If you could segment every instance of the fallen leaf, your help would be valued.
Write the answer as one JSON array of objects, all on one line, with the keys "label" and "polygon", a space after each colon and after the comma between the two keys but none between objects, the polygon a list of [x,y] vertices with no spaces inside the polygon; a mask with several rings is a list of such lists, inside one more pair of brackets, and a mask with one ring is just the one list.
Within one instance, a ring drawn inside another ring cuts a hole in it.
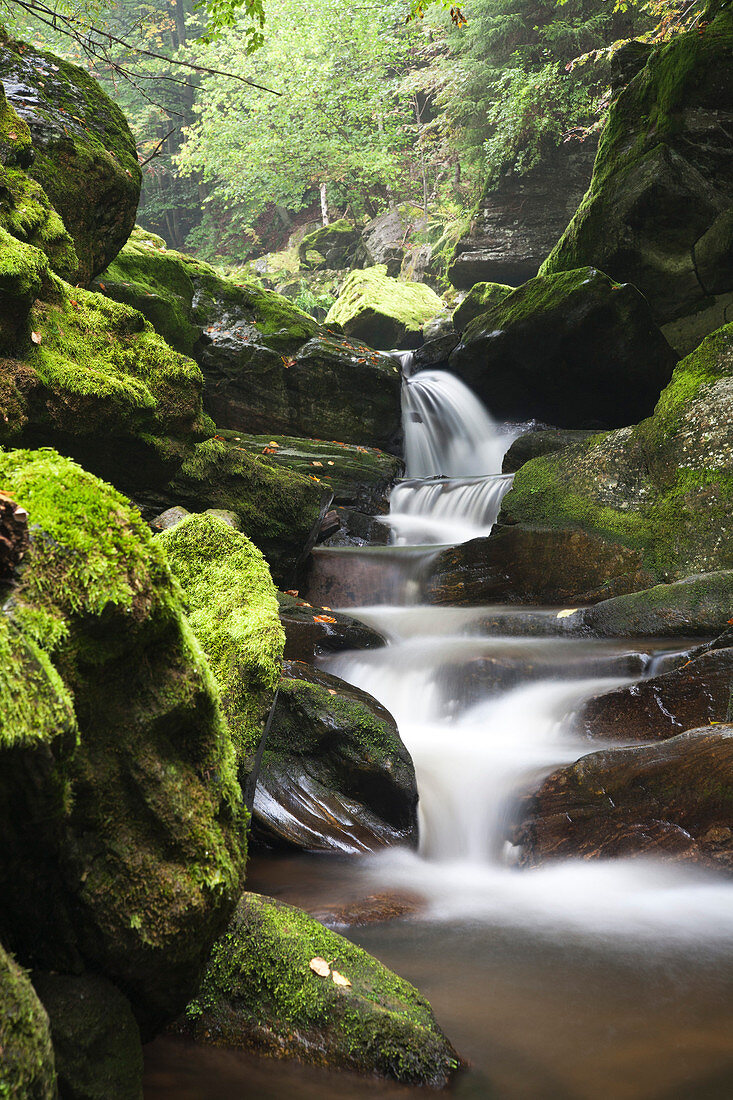
[{"label": "fallen leaf", "polygon": [[300,591],[296,590],[287,590],[286,589],[285,594],[295,597],[298,597]]},{"label": "fallen leaf", "polygon": [[42,341],[42,335],[35,331],[31,331],[31,339],[34,344],[40,345]]},{"label": "fallen leaf", "polygon": [[328,460],[328,465],[333,466],[335,465],[335,462],[332,460]]},{"label": "fallen leaf", "polygon": [[314,622],[329,623],[334,623],[337,621],[334,617],[325,615],[321,615],[317,616],[314,616]]},{"label": "fallen leaf", "polygon": [[560,619],[568,617],[576,613],[576,609],[566,609],[557,613],[557,618]]},{"label": "fallen leaf", "polygon": [[280,445],[275,441],[269,441],[268,446],[275,448],[278,448]]},{"label": "fallen leaf", "polygon": [[331,695],[335,696],[337,693],[335,689],[327,689],[328,693]]},{"label": "fallen leaf", "polygon": [[320,467],[324,466],[322,462],[318,460],[313,460],[311,464],[314,466]]},{"label": "fallen leaf", "polygon": [[331,975],[334,983],[339,986],[346,987],[350,987],[352,984],[350,980],[344,976],[338,971],[334,970]]},{"label": "fallen leaf", "polygon": [[331,972],[329,964],[323,958],[315,957],[310,960],[309,966],[317,975],[324,977],[328,977]]}]

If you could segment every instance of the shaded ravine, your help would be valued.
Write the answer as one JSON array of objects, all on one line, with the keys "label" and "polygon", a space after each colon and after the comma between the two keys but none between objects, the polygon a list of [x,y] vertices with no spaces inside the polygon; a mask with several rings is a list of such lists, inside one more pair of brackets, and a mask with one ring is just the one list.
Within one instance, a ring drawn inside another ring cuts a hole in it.
[{"label": "shaded ravine", "polygon": [[[733,886],[705,871],[651,860],[565,861],[530,871],[518,869],[509,836],[515,799],[559,764],[575,760],[591,747],[572,731],[572,713],[590,696],[653,673],[665,656],[685,648],[684,640],[644,640],[641,650],[626,641],[534,637],[522,628],[538,608],[506,608],[502,619],[512,621],[511,636],[488,634],[481,609],[423,606],[421,587],[438,547],[490,529],[510,480],[498,473],[512,434],[495,425],[459,381],[438,370],[406,378],[404,403],[408,464],[406,479],[394,489],[390,516],[392,547],[322,550],[332,572],[319,568],[326,598],[329,583],[375,599],[348,611],[385,634],[389,644],[383,649],[339,653],[320,662],[329,671],[370,692],[392,712],[415,764],[420,794],[420,850],[391,849],[355,861],[294,857],[256,861],[250,872],[249,888],[282,897],[337,924],[342,906],[375,895],[406,899],[416,915],[407,920],[339,928],[422,989],[457,1048],[472,1064],[453,1089],[456,1096],[543,1100],[717,1098],[733,1094],[733,966]],[[418,1096],[419,1091],[288,1065],[259,1062],[245,1054],[185,1051],[163,1039],[150,1054],[147,1097],[231,1097],[244,1087],[266,1100],[287,1097]],[[550,619],[561,609],[543,609]]]}]

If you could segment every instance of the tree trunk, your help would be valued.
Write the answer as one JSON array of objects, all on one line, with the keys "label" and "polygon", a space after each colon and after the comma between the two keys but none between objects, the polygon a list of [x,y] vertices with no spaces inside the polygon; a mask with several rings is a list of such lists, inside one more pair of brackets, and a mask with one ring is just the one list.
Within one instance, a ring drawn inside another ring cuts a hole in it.
[{"label": "tree trunk", "polygon": [[329,213],[326,189],[326,183],[321,183],[320,188],[320,198],[322,221],[323,226],[329,225]]}]

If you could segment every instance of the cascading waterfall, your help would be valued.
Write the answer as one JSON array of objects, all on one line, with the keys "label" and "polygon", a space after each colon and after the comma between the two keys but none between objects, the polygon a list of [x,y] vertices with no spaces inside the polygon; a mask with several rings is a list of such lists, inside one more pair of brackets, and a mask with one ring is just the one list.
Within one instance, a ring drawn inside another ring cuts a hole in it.
[{"label": "cascading waterfall", "polygon": [[[349,611],[388,637],[386,648],[338,654],[323,661],[325,668],[376,696],[393,714],[414,760],[420,795],[421,851],[391,850],[370,858],[369,884],[419,890],[436,918],[472,917],[502,923],[561,927],[610,935],[635,933],[640,940],[647,936],[691,937],[704,922],[709,935],[733,937],[733,913],[729,887],[697,870],[679,868],[653,861],[565,862],[531,872],[515,870],[508,825],[515,799],[553,769],[604,745],[584,743],[572,730],[572,712],[588,697],[655,671],[655,649],[633,654],[624,643],[532,636],[521,624],[539,619],[537,609],[502,608],[502,622],[511,626],[503,636],[488,636],[482,625],[486,609],[433,607],[388,600],[374,589],[379,606],[349,607]],[[502,457],[514,437],[495,423],[464,385],[445,371],[428,370],[407,378],[402,389],[408,476],[393,489],[390,517],[395,551],[454,543],[489,532],[512,478],[500,474]]]}]

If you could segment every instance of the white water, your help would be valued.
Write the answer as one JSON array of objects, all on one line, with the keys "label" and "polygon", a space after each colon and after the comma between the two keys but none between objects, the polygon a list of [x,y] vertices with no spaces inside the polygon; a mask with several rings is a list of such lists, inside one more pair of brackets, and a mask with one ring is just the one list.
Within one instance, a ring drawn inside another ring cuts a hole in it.
[{"label": "white water", "polygon": [[[495,925],[532,927],[542,935],[621,937],[625,948],[654,941],[686,942],[697,950],[700,941],[733,943],[733,886],[711,874],[650,859],[552,863],[538,870],[517,870],[508,836],[516,800],[555,768],[603,746],[582,741],[571,732],[572,713],[584,699],[627,681],[609,674],[614,665],[607,646],[583,640],[518,637],[488,639],[481,629],[482,609],[374,606],[349,611],[386,635],[390,644],[382,650],[341,654],[322,662],[330,671],[372,693],[391,710],[414,761],[420,795],[421,851],[392,850],[369,858],[365,870],[370,888],[419,891],[435,920],[475,919]],[[455,380],[442,371],[423,371],[404,387],[408,472],[414,476],[495,474],[509,439]],[[447,483],[411,481],[399,485],[393,495],[391,520],[397,537],[409,541],[409,520],[413,518],[421,541],[446,542],[444,522],[452,524],[453,541],[493,521],[492,505],[464,479],[458,492]],[[609,656],[607,673],[580,680],[585,662],[602,661]],[[506,672],[517,661],[515,683]],[[487,486],[489,478],[472,484]]]}]

